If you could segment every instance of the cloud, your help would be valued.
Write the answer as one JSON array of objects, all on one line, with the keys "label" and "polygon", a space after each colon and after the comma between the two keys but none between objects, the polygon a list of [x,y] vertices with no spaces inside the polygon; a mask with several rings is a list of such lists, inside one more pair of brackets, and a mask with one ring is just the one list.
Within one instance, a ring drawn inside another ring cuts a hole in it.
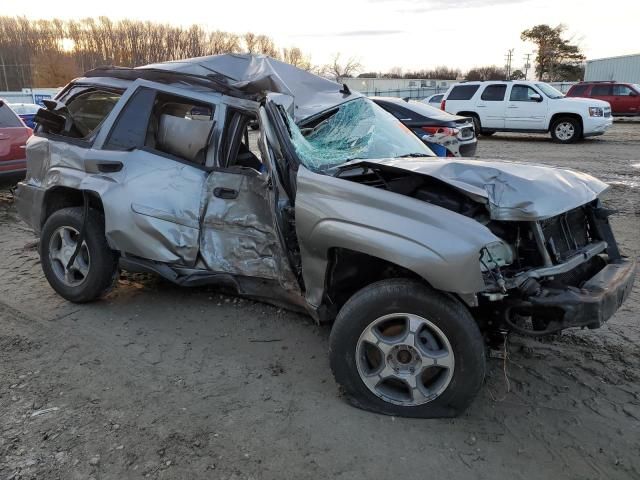
[{"label": "cloud", "polygon": [[420,13],[445,9],[456,9],[486,7],[506,4],[521,3],[528,0],[407,0],[403,1],[393,0],[368,0],[368,2],[382,4],[380,3],[393,4],[394,10],[404,13]]},{"label": "cloud", "polygon": [[400,34],[405,32],[401,30],[354,30],[350,31],[346,31],[330,33],[331,32],[319,33],[314,33],[297,35],[297,36],[308,37],[325,37],[329,36],[348,37],[371,36],[378,36],[395,35]]}]

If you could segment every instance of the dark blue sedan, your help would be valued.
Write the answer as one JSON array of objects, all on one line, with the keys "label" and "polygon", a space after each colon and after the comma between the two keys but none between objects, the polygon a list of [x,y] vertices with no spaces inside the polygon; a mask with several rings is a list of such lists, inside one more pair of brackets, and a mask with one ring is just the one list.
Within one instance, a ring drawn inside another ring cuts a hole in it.
[{"label": "dark blue sedan", "polygon": [[10,108],[21,118],[26,125],[32,129],[35,127],[34,118],[37,112],[41,107],[40,105],[28,103],[17,103],[13,104],[9,104]]}]

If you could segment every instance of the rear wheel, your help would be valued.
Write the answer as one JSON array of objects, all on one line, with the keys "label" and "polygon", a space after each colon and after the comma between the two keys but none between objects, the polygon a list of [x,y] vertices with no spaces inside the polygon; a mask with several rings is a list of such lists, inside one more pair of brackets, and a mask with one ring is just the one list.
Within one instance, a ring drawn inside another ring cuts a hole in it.
[{"label": "rear wheel", "polygon": [[471,116],[471,118],[473,122],[474,128],[477,137],[478,136],[481,134],[481,126],[480,122],[479,117],[474,114],[474,115]]},{"label": "rear wheel", "polygon": [[582,127],[580,122],[576,118],[570,117],[561,117],[554,121],[551,127],[551,135],[554,141],[561,143],[573,143],[579,140],[582,136]]},{"label": "rear wheel", "polygon": [[471,117],[474,125],[474,129],[476,133],[476,136],[489,136],[494,135],[495,131],[483,129],[481,125],[480,120],[478,116],[474,114]]},{"label": "rear wheel", "polygon": [[40,259],[44,274],[54,290],[67,300],[78,303],[91,301],[106,295],[113,285],[117,274],[117,255],[109,248],[104,233],[102,213],[90,208],[85,228],[85,233],[76,257],[71,266],[69,263],[78,246],[82,229],[83,208],[74,207],[57,210],[48,218],[42,230],[40,242]]},{"label": "rear wheel", "polygon": [[389,415],[430,418],[456,416],[463,412],[473,399],[482,385],[485,369],[485,352],[484,343],[477,325],[465,307],[456,300],[417,282],[404,279],[389,279],[372,284],[355,294],[342,308],[334,324],[330,338],[330,362],[336,381],[341,385],[348,400],[357,407]]}]

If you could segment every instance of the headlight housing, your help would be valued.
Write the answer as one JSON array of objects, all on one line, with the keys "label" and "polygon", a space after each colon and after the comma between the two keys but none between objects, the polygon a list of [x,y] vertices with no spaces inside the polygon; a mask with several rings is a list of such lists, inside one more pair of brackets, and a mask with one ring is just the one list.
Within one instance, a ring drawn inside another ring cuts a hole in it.
[{"label": "headlight housing", "polygon": [[485,271],[511,264],[513,261],[513,252],[511,248],[501,241],[499,241],[488,244],[480,250],[480,262],[481,270]]},{"label": "headlight housing", "polygon": [[604,109],[601,107],[589,107],[589,115],[592,117],[603,117],[604,115]]}]

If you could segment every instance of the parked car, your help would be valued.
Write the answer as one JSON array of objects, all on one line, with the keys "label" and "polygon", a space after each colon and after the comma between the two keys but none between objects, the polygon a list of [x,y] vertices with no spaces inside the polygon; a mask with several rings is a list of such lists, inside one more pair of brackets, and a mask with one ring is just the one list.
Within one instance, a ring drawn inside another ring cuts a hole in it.
[{"label": "parked car", "polygon": [[[246,296],[287,305],[306,312],[318,322],[333,322],[329,343],[330,362],[335,378],[353,404],[376,412],[414,417],[455,416],[468,406],[483,384],[486,354],[483,336],[510,330],[537,337],[572,327],[599,328],[620,306],[632,288],[637,262],[621,255],[599,197],[608,186],[591,176],[565,169],[506,162],[438,158],[397,119],[369,99],[341,85],[264,56],[222,55],[150,65],[139,69],[102,67],[72,82],[37,115],[38,130],[27,145],[28,173],[15,194],[18,212],[40,237],[39,252],[44,275],[55,291],[72,302],[88,302],[104,296],[113,286],[119,269],[155,273],[179,285],[223,284]],[[258,142],[248,142],[247,125],[258,119]]]},{"label": "parked car", "polygon": [[25,125],[32,129],[35,128],[34,119],[35,115],[41,107],[40,105],[28,103],[15,103],[9,105],[15,113],[21,118]]},{"label": "parked car", "polygon": [[468,117],[455,116],[429,106],[421,102],[407,101],[393,97],[371,97],[374,102],[396,117],[427,145],[436,155],[443,157],[472,156],[476,154],[477,141],[472,120]]},{"label": "parked car", "polygon": [[606,82],[582,82],[571,87],[567,93],[567,97],[594,98],[608,102],[611,106],[613,115],[631,116],[640,115],[640,85],[636,84],[619,82]]},{"label": "parked car", "polygon": [[444,93],[438,93],[429,96],[422,100],[422,102],[435,108],[439,108],[444,97]]},{"label": "parked car", "polygon": [[490,135],[499,132],[550,133],[554,141],[561,143],[571,143],[586,137],[601,135],[612,125],[611,108],[607,102],[595,99],[567,98],[560,92],[546,83],[529,81],[489,81],[485,82],[464,82],[453,86],[448,89],[440,109],[459,115],[473,117],[477,134]]},{"label": "parked car", "polygon": [[26,158],[25,145],[32,132],[3,100],[0,99],[0,179],[5,180],[22,179],[26,170]]}]

